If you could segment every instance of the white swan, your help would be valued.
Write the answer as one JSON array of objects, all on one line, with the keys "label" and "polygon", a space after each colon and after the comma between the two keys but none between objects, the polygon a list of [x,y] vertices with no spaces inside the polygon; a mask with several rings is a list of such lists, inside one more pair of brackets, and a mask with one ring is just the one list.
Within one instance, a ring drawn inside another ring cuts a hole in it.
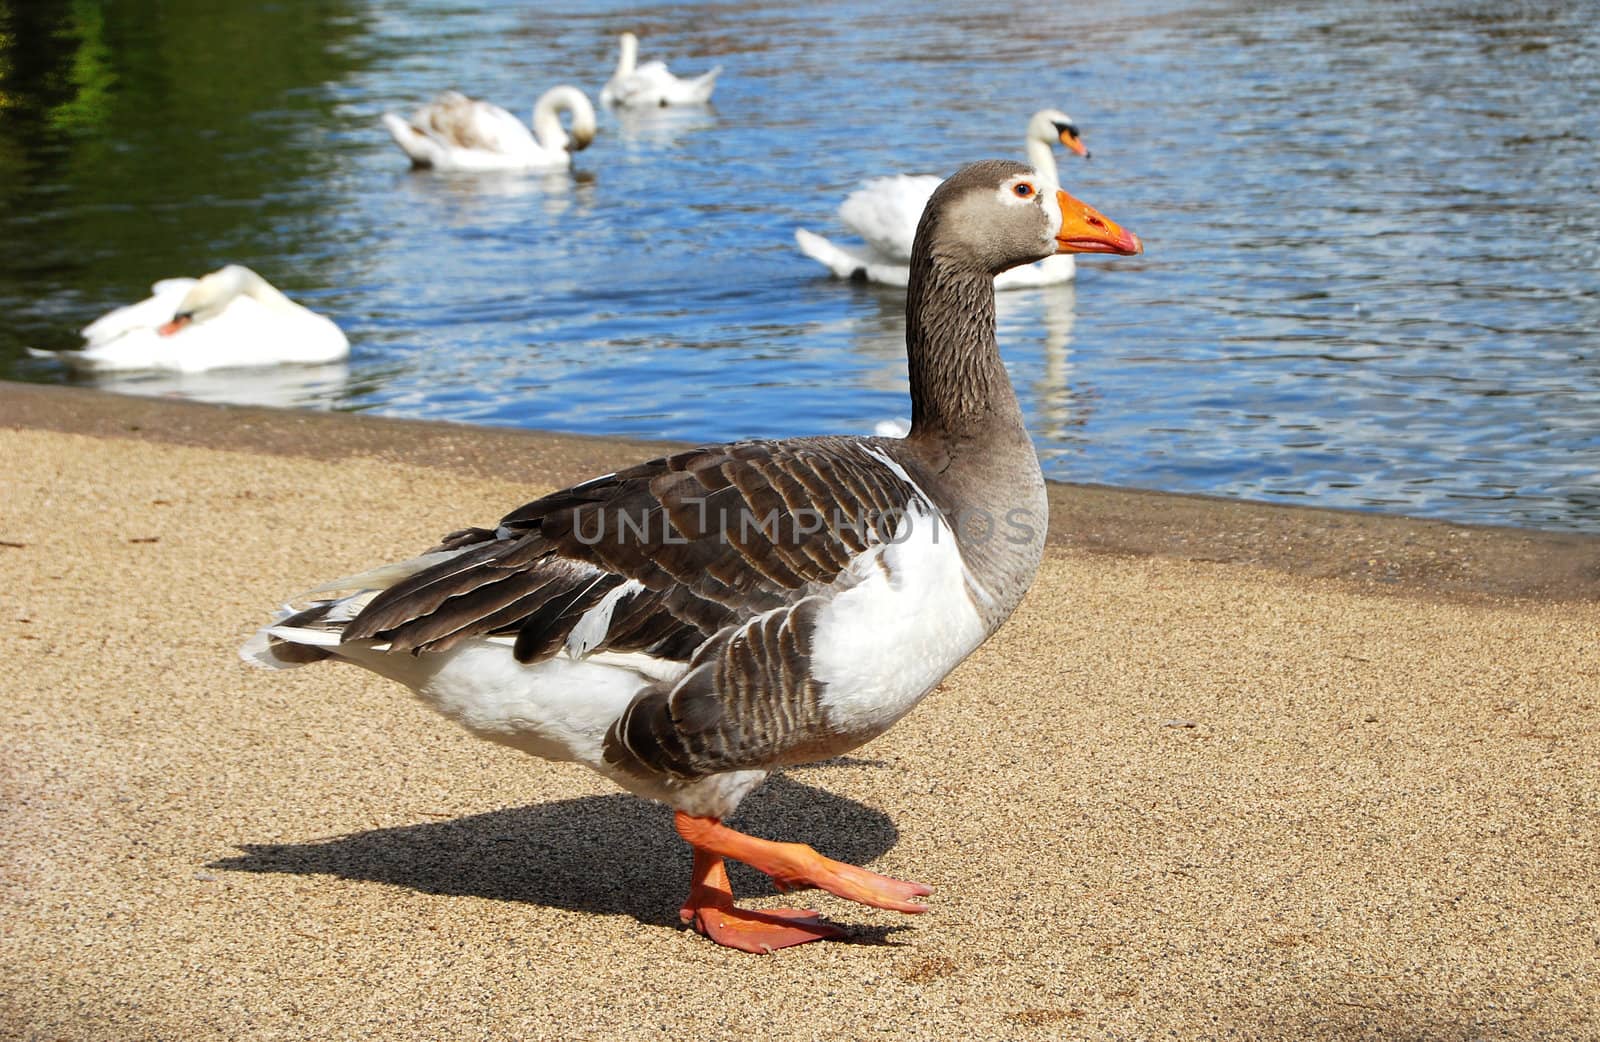
[{"label": "white swan", "polygon": [[[390,112],[383,115],[384,125],[415,166],[455,171],[556,169],[570,167],[572,154],[588,146],[596,132],[596,114],[587,96],[577,88],[563,85],[552,88],[539,97],[532,114],[532,130],[503,108],[449,90],[416,111],[408,121]],[[563,111],[571,116],[571,134],[560,122]]]},{"label": "white swan", "polygon": [[600,98],[603,105],[627,108],[652,108],[676,105],[700,105],[709,101],[715,85],[715,81],[721,70],[719,66],[693,79],[684,80],[670,73],[663,62],[654,60],[636,66],[638,41],[632,32],[624,32],[620,37],[620,55],[615,71],[601,92]]},{"label": "white swan", "polygon": [[53,352],[30,349],[32,356],[55,358],[82,372],[157,370],[184,372],[281,364],[317,364],[341,360],[350,353],[347,339],[335,323],[290,300],[248,267],[231,265],[197,279],[179,278],[156,282],[149,299],[111,311],[81,330],[86,343],[82,350]]},{"label": "white swan", "polygon": [[[839,278],[906,287],[912,246],[919,218],[941,178],[933,175],[894,175],[869,179],[847,197],[838,210],[841,221],[865,241],[862,247],[842,246],[803,228],[797,228],[794,235],[801,251],[831,270]],[[1025,139],[1028,162],[1045,177],[1060,186],[1052,146],[1058,142],[1085,159],[1090,155],[1072,118],[1057,109],[1036,111],[1027,124]],[[1023,288],[1071,281],[1076,271],[1073,256],[1056,255],[1036,263],[1007,270],[995,280],[996,289]]]}]

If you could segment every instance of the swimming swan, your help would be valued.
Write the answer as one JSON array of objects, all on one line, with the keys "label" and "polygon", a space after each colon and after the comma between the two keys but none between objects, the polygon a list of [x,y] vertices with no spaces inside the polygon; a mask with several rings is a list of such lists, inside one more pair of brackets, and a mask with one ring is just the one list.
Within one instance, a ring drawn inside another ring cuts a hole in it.
[{"label": "swimming swan", "polygon": [[638,39],[632,32],[621,33],[619,60],[613,75],[601,92],[600,98],[603,105],[627,108],[647,108],[704,104],[709,102],[721,66],[693,79],[684,80],[670,73],[663,62],[655,60],[636,66]]},{"label": "swimming swan", "polygon": [[81,350],[52,352],[29,350],[35,357],[52,357],[82,372],[149,370],[195,372],[216,369],[284,364],[318,364],[344,359],[349,353],[348,340],[336,324],[289,299],[252,270],[241,265],[230,265],[197,279],[177,278],[156,282],[149,299],[111,311],[81,330],[86,343]]},{"label": "swimming swan", "polygon": [[[587,96],[577,88],[563,85],[552,88],[540,97],[533,110],[531,130],[508,111],[485,101],[472,99],[456,91],[448,91],[416,111],[408,121],[390,112],[383,115],[384,125],[415,166],[454,171],[562,169],[571,166],[572,154],[588,146],[596,133],[595,111]],[[571,133],[563,126],[560,117],[565,112],[571,116]]]}]

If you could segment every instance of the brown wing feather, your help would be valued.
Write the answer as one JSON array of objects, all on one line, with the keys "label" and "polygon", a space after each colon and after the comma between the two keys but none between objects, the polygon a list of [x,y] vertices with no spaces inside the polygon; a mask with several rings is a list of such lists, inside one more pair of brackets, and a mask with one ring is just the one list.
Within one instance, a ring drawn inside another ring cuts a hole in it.
[{"label": "brown wing feather", "polygon": [[454,146],[467,149],[493,149],[494,142],[484,137],[479,126],[476,110],[482,103],[454,91],[446,91],[429,104],[418,110],[413,117],[412,125],[421,132],[432,135]]},{"label": "brown wing feather", "polygon": [[804,762],[833,752],[820,701],[820,685],[808,673],[811,643],[820,597],[805,597],[787,610],[768,612],[702,646],[685,677],[672,687],[658,686],[635,700],[607,733],[604,753],[608,762],[641,774],[663,773],[686,779],[732,770],[769,767],[786,762]]},{"label": "brown wing feather", "polygon": [[816,683],[809,677],[810,641],[816,613],[855,554],[892,534],[893,524],[916,490],[875,457],[883,442],[837,438],[745,443],[694,450],[658,459],[532,501],[507,515],[496,529],[468,529],[452,534],[438,547],[458,553],[380,593],[343,631],[344,639],[387,639],[395,650],[440,651],[474,635],[515,634],[515,657],[529,663],[558,653],[584,615],[630,579],[640,586],[614,598],[610,624],[594,651],[640,651],[689,666],[681,682],[652,689],[632,705],[607,738],[606,757],[633,770],[660,771],[684,777],[801,758],[826,746]]}]

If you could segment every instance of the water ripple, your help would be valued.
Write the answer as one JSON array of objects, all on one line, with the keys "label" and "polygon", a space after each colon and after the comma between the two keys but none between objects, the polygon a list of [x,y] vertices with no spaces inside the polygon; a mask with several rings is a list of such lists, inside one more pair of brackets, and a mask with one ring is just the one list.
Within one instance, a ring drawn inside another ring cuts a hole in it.
[{"label": "water ripple", "polygon": [[[1001,295],[1003,349],[1048,472],[1057,478],[1600,532],[1600,212],[1593,113],[1600,110],[1600,30],[1583,2],[1538,5],[1132,1],[1107,8],[1045,4],[1024,23],[994,0],[924,4],[917,14],[848,0],[819,5],[696,5],[629,14],[605,4],[553,8],[474,0],[209,6],[194,0],[118,4],[98,23],[68,0],[40,0],[0,49],[0,224],[16,247],[0,256],[0,365],[10,378],[62,380],[57,368],[24,358],[24,346],[70,347],[76,327],[163,277],[243,261],[347,328],[355,348],[347,370],[296,375],[115,381],[116,391],[264,401],[493,424],[696,440],[866,429],[906,412],[901,302],[895,294],[830,281],[792,248],[796,225],[836,234],[833,208],[865,175],[948,170],[965,159],[1018,153],[1021,122],[1037,106],[1062,106],[1080,120],[1095,160],[1062,162],[1068,186],[1145,237],[1144,257],[1084,259],[1077,286]],[[452,85],[526,113],[540,90],[567,80],[597,91],[625,27],[684,71],[724,65],[714,110],[602,117],[601,136],[570,175],[454,178],[409,172],[376,121]],[[196,55],[180,77],[160,58],[166,48]]]}]

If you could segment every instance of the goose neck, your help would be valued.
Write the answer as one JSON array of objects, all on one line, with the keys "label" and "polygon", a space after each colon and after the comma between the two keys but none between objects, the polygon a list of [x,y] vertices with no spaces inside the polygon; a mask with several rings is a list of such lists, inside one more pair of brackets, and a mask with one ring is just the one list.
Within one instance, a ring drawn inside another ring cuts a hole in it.
[{"label": "goose neck", "polygon": [[1024,430],[1020,409],[996,344],[993,275],[954,263],[932,251],[914,251],[907,297],[907,349],[912,408],[912,437],[981,440]]}]

